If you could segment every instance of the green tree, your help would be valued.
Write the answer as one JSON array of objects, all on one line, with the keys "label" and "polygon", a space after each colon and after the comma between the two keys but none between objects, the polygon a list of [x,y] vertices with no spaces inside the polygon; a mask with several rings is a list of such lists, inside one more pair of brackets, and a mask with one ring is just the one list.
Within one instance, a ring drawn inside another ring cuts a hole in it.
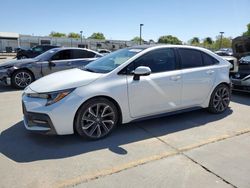
[{"label": "green tree", "polygon": [[[135,37],[130,41],[132,41],[138,44],[140,43],[140,37],[137,36]],[[142,39],[141,38],[142,42],[142,44],[144,40]]]},{"label": "green tree", "polygon": [[202,47],[213,50],[214,47],[213,46],[214,41],[213,40],[211,37],[206,37],[203,41],[203,43],[201,45]]},{"label": "green tree", "polygon": [[211,37],[206,37],[203,42],[204,44],[208,44],[209,45],[213,44],[213,41]]},{"label": "green tree", "polygon": [[158,43],[173,44],[182,44],[182,41],[177,38],[177,37],[170,35],[165,35],[167,36],[162,36],[158,39]]},{"label": "green tree", "polygon": [[232,38],[230,37],[223,37],[221,40],[221,36],[217,36],[215,41],[212,46],[213,49],[217,50],[221,48],[231,48],[232,46]]},{"label": "green tree", "polygon": [[67,34],[63,33],[53,31],[48,35],[51,37],[66,37],[66,35]]},{"label": "green tree", "polygon": [[94,33],[88,38],[91,39],[96,39],[101,40],[105,40],[105,37],[103,33],[97,32],[98,33]]},{"label": "green tree", "polygon": [[200,39],[198,37],[194,37],[192,38],[190,43],[193,45],[198,44],[200,43]]},{"label": "green tree", "polygon": [[78,33],[71,32],[68,34],[68,38],[81,38],[80,34]]},{"label": "green tree", "polygon": [[247,31],[243,33],[243,36],[250,36],[250,22],[247,26]]}]

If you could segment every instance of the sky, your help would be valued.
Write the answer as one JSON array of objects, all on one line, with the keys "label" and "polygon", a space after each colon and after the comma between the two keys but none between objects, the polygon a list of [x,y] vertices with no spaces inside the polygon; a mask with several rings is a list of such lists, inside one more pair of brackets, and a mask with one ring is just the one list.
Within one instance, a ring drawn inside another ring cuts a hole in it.
[{"label": "sky", "polygon": [[88,37],[94,32],[102,32],[107,39],[122,40],[130,40],[136,36],[139,36],[139,24],[144,24],[142,31],[142,39],[147,40],[154,39],[156,42],[161,35],[173,35],[185,42],[194,37],[198,37],[202,39],[209,37],[215,38],[221,31],[225,32],[224,36],[229,37],[237,37],[247,30],[246,26],[250,21],[250,0],[122,0],[38,0],[0,0],[0,14],[1,18],[0,27],[0,32],[16,32],[21,34],[25,34],[45,36],[54,31],[66,33],[83,31],[83,35]]}]

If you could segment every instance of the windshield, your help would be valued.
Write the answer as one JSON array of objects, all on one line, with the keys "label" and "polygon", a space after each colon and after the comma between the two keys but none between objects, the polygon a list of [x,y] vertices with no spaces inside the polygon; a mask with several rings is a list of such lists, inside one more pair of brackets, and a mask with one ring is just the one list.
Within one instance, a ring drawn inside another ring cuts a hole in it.
[{"label": "windshield", "polygon": [[50,59],[55,53],[56,52],[60,50],[58,49],[52,49],[50,50],[45,52],[34,58],[35,59],[39,61],[46,61],[50,60]]},{"label": "windshield", "polygon": [[127,49],[122,49],[115,52],[109,54],[97,60],[90,63],[83,68],[84,70],[93,72],[102,73],[107,73],[113,70],[119,66],[124,63],[129,59],[137,54],[143,50],[143,48],[125,48]]}]

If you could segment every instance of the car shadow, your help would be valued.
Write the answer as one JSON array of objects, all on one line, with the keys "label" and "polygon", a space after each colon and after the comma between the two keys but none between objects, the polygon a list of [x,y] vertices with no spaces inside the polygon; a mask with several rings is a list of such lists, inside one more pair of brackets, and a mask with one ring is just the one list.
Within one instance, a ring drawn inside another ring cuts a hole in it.
[{"label": "car shadow", "polygon": [[16,89],[10,86],[8,86],[0,84],[0,93],[6,92],[17,91],[22,91],[17,89]]},{"label": "car shadow", "polygon": [[20,163],[51,159],[60,159],[95,151],[103,149],[108,149],[112,152],[118,155],[126,155],[128,151],[121,147],[122,145],[144,140],[165,135],[183,130],[189,129],[195,127],[202,126],[208,123],[222,119],[234,112],[229,108],[225,113],[214,115],[209,114],[204,110],[200,110],[154,119],[121,125],[110,135],[103,139],[95,141],[90,141],[82,139],[79,135],[57,136],[47,136],[28,132],[24,127],[23,122],[21,121],[2,132],[0,138],[0,152],[7,157],[12,160]]},{"label": "car shadow", "polygon": [[250,93],[237,91],[233,91],[233,92],[232,96],[231,101],[237,103],[250,106]]}]

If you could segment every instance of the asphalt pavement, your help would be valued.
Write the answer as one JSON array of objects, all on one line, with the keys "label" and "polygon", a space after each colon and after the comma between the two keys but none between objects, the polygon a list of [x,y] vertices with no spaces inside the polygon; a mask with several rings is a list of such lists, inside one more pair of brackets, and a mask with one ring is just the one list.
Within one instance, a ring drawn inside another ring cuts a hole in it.
[{"label": "asphalt pavement", "polygon": [[31,133],[25,130],[22,119],[21,96],[22,92],[8,87],[0,86],[0,152],[0,188],[19,187],[104,187],[200,187],[229,187],[250,188],[250,182],[250,115],[250,94],[233,93],[232,100],[230,107],[224,114],[213,115],[201,110],[129,124],[121,125],[107,138],[96,141],[85,141],[77,135],[61,136],[47,136]]}]

